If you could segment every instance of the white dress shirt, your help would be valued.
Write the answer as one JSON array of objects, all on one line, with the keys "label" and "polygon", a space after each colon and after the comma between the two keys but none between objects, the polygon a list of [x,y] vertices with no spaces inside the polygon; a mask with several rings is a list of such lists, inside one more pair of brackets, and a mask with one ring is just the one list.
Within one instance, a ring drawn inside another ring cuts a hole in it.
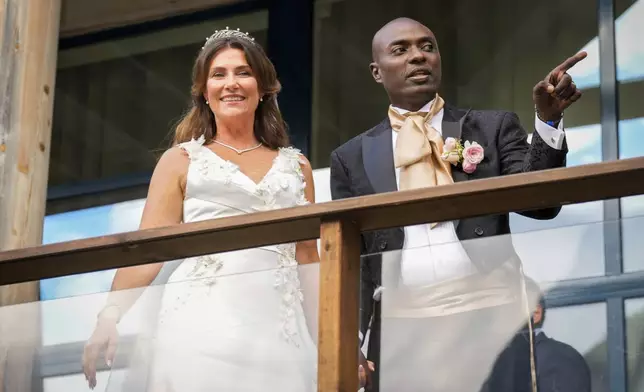
[{"label": "white dress shirt", "polygon": [[[432,284],[452,279],[460,278],[476,273],[476,268],[472,263],[457,237],[454,222],[440,222],[432,229],[429,224],[404,227],[405,238],[401,258],[401,283],[408,286]],[[565,138],[562,119],[556,129],[542,122],[535,115],[535,130],[549,146],[555,149],[561,149]],[[444,111],[442,108],[430,121],[431,126],[441,133]],[[394,131],[392,135],[392,144],[395,150],[398,133]],[[397,187],[399,187],[400,179],[400,168],[395,169]],[[428,112],[432,101],[419,110]],[[403,109],[392,107],[402,115],[408,112]]]}]

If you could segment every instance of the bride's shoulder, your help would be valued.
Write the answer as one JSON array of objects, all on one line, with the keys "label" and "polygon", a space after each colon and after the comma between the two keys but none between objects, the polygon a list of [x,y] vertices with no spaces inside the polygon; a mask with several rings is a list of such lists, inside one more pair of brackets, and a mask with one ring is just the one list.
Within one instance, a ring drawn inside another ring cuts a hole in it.
[{"label": "bride's shoulder", "polygon": [[310,165],[309,161],[304,154],[302,154],[301,150],[297,148],[292,146],[284,147],[279,148],[280,154],[287,159],[298,163],[302,165]]},{"label": "bride's shoulder", "polygon": [[177,161],[182,162],[187,162],[189,159],[189,152],[184,148],[180,145],[175,145],[170,148],[164,152],[159,161],[160,162],[163,160],[177,162]]},{"label": "bride's shoulder", "polygon": [[281,155],[285,157],[289,168],[296,172],[304,185],[307,189],[312,187],[313,183],[313,176],[311,163],[304,154],[302,154],[300,150],[292,146],[281,148],[280,151]]},{"label": "bride's shoulder", "polygon": [[312,170],[311,164],[310,163],[306,156],[302,154],[300,154],[299,161],[300,167],[301,165],[302,170],[311,172]]},{"label": "bride's shoulder", "polygon": [[185,190],[187,175],[189,164],[189,159],[183,151],[175,145],[164,152],[158,161],[153,172],[150,184],[151,193],[153,188],[155,191],[159,189],[168,189],[178,185],[182,191]]},{"label": "bride's shoulder", "polygon": [[178,145],[170,148],[164,152],[158,161],[156,166],[156,170],[160,170],[169,173],[173,173],[181,175],[186,174],[190,160],[187,152]]},{"label": "bride's shoulder", "polygon": [[311,171],[311,165],[309,161],[305,155],[298,149],[292,146],[287,147],[283,147],[279,149],[281,156],[295,169],[305,171]]}]

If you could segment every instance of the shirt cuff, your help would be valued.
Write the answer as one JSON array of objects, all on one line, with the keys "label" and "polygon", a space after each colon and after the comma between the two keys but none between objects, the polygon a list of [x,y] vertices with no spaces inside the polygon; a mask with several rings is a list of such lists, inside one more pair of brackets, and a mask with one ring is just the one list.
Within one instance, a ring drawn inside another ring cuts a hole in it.
[{"label": "shirt cuff", "polygon": [[557,128],[552,127],[542,121],[535,115],[535,130],[548,145],[554,149],[561,150],[563,146],[565,135],[563,124],[563,117],[560,121]]},{"label": "shirt cuff", "polygon": [[380,286],[374,290],[373,299],[378,302],[381,300],[382,294],[385,288],[382,286]]}]

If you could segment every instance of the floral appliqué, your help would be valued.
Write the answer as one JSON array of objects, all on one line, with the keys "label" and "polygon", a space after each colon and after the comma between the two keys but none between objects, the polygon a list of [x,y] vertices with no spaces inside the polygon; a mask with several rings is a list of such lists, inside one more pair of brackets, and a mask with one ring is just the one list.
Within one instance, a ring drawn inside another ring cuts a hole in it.
[{"label": "floral appliqu\u00e9", "polygon": [[195,263],[193,268],[188,275],[200,281],[209,286],[211,286],[216,282],[215,277],[218,271],[222,268],[223,264],[222,260],[215,254],[207,255],[195,257]]},{"label": "floral appliqu\u00e9", "polygon": [[222,182],[227,185],[231,184],[233,176],[239,171],[239,167],[235,164],[229,161],[221,159],[209,159],[214,156],[207,148],[203,146],[205,142],[205,138],[202,134],[198,139],[192,139],[191,141],[180,144],[179,147],[188,153],[192,164],[196,167],[198,171],[202,176]]},{"label": "floral appliqu\u00e9", "polygon": [[[258,185],[255,192],[258,197],[263,201],[263,205],[255,207],[259,211],[265,211],[283,208],[292,207],[292,204],[284,205],[278,203],[277,199],[289,199],[287,198],[280,198],[281,193],[286,192],[297,195],[294,205],[304,205],[309,204],[305,196],[306,182],[301,166],[304,162],[301,154],[298,149],[291,147],[286,148],[281,148],[271,171],[282,175],[271,175],[275,173],[269,172],[267,175]],[[296,181],[292,181],[294,177]]]},{"label": "floral appliqu\u00e9", "polygon": [[303,293],[300,286],[300,282],[297,268],[298,264],[295,257],[296,244],[284,244],[276,246],[279,252],[279,267],[275,272],[275,288],[280,292],[282,299],[281,307],[282,329],[283,337],[297,346],[297,342],[293,338],[298,334],[295,325],[295,308],[304,301]]},{"label": "floral appliqu\u00e9", "polygon": [[[304,163],[300,151],[292,147],[287,148],[281,148],[274,164],[273,173],[269,173],[258,186],[255,193],[263,201],[263,205],[256,207],[257,210],[264,211],[295,206],[310,204],[305,195],[306,184],[301,165]],[[298,346],[297,340],[293,338],[298,334],[295,319],[296,308],[301,305],[304,299],[301,287],[297,268],[298,264],[295,256],[296,250],[296,243],[277,245],[279,267],[275,272],[275,288],[280,292],[282,299],[281,308],[282,328],[283,338]],[[289,198],[279,197],[284,192],[295,195],[295,200]],[[290,200],[294,204],[282,205],[277,200]]]},{"label": "floral appliqu\u00e9", "polygon": [[455,166],[462,164],[462,168],[464,172],[470,174],[474,172],[479,164],[484,158],[484,150],[482,146],[476,142],[465,141],[463,145],[461,141],[451,137],[450,137],[445,140],[443,152],[441,156],[442,160],[450,163]]},{"label": "floral appliqu\u00e9", "polygon": [[[194,259],[194,263],[191,269],[186,275],[191,279],[181,284],[187,284],[191,287],[199,287],[206,286],[211,289],[216,282],[216,275],[223,266],[223,262],[217,254],[212,254],[195,257]],[[189,290],[184,294],[176,299],[180,302],[172,310],[168,309],[164,309],[160,314],[160,322],[161,324],[165,323],[169,311],[178,311],[180,306],[184,305],[193,297],[194,291]]]}]

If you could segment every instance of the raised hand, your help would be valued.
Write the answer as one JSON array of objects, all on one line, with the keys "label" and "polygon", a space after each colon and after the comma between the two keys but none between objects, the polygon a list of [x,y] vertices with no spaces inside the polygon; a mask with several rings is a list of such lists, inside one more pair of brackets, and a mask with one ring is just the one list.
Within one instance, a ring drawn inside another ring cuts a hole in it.
[{"label": "raised hand", "polygon": [[587,52],[580,52],[569,58],[552,70],[545,78],[535,85],[533,92],[533,99],[539,118],[544,121],[557,121],[561,118],[563,111],[580,98],[582,94],[577,88],[572,78],[567,72],[572,67],[587,56]]}]

